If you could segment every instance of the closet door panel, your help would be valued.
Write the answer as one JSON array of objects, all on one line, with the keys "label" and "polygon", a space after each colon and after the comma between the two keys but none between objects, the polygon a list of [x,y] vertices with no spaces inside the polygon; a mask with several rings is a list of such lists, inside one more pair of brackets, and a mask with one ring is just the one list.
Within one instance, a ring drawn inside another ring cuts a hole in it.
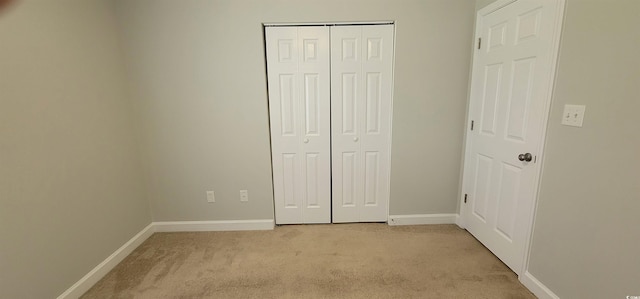
[{"label": "closet door panel", "polygon": [[359,208],[364,197],[362,186],[362,160],[359,142],[360,130],[363,80],[361,71],[362,51],[362,26],[336,26],[331,28],[331,72],[332,156],[332,180],[333,222],[356,222],[359,217]]},{"label": "closet door panel", "polygon": [[332,98],[332,152],[333,222],[354,222],[387,221],[389,193],[389,157],[390,139],[393,42],[393,25],[373,25],[371,26],[336,26],[331,29],[332,60],[331,64]]},{"label": "closet door panel", "polygon": [[304,181],[302,185],[303,223],[331,223],[331,172],[330,91],[330,71],[329,28],[323,27],[298,27],[298,41],[301,52],[298,72],[299,76],[300,96],[301,133],[302,137],[301,148],[301,154],[304,158],[301,171],[301,176]]},{"label": "closet door panel", "polygon": [[365,192],[360,213],[360,221],[387,221],[388,216],[390,159],[392,96],[393,27],[393,25],[362,26],[362,75],[364,79],[362,116],[360,124],[361,129],[360,142],[362,156],[364,184],[363,188]]},{"label": "closet door panel", "polygon": [[301,191],[299,142],[300,138],[298,125],[299,121],[297,96],[298,92],[298,59],[297,28],[266,28],[267,48],[268,82],[272,148],[272,157],[275,203],[276,207],[276,223],[280,224],[289,223],[298,223],[302,221],[302,202]]},{"label": "closet door panel", "polygon": [[329,52],[329,30],[324,27],[268,27],[266,30],[269,103],[271,130],[274,197],[277,224],[310,223],[329,223],[331,218],[330,177],[330,169]]}]

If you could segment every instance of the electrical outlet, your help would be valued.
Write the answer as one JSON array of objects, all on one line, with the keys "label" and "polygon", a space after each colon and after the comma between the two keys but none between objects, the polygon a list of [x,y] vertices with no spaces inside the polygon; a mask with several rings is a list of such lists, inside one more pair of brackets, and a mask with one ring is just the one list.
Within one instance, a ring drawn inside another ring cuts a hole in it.
[{"label": "electrical outlet", "polygon": [[243,202],[248,202],[248,191],[246,190],[240,190],[240,201]]},{"label": "electrical outlet", "polygon": [[215,201],[215,198],[214,191],[208,191],[206,192],[207,196],[207,202],[212,203],[216,202]]},{"label": "electrical outlet", "polygon": [[565,105],[561,124],[569,126],[582,127],[586,107],[583,105]]}]

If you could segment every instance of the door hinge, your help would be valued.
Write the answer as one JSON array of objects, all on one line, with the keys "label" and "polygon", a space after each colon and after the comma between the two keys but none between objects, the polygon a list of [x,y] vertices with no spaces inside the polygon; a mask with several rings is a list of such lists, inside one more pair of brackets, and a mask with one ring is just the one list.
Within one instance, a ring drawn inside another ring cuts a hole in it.
[{"label": "door hinge", "polygon": [[478,38],[478,49],[481,49],[481,38]]},{"label": "door hinge", "polygon": [[473,131],[474,127],[474,120],[472,120],[471,123],[470,130]]},{"label": "door hinge", "polygon": [[466,204],[467,203],[467,199],[468,195],[466,193],[464,196],[464,203]]}]

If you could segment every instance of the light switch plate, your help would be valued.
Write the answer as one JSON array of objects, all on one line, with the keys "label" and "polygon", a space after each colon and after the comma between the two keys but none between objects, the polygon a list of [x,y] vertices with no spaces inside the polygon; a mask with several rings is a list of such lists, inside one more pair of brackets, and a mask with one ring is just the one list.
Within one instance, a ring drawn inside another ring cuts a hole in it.
[{"label": "light switch plate", "polygon": [[206,192],[207,196],[207,202],[212,203],[216,202],[215,201],[215,198],[214,191],[208,191]]},{"label": "light switch plate", "polygon": [[582,127],[583,123],[586,106],[582,105],[565,105],[561,124],[569,126]]}]

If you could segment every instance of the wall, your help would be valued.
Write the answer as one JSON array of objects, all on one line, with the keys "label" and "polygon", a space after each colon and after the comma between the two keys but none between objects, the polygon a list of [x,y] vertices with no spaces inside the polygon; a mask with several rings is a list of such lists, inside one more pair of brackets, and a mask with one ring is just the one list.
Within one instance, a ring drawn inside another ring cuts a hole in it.
[{"label": "wall", "polygon": [[0,14],[0,298],[55,298],[86,274],[147,225],[150,221],[149,209],[142,188],[136,144],[132,130],[132,111],[126,88],[111,1],[60,0],[56,1],[19,1]]},{"label": "wall", "polygon": [[[128,64],[138,91],[136,104],[145,156],[145,165],[154,221],[183,220],[272,219],[273,208],[267,92],[262,22],[299,22],[397,20],[390,214],[456,213],[460,162],[473,24],[474,2],[458,0],[404,1],[378,0],[248,1],[221,1],[119,0],[118,5]],[[205,190],[216,190],[216,204],[206,203]],[[249,189],[249,203],[239,203],[239,189]]]},{"label": "wall", "polygon": [[[639,116],[640,100],[640,1],[634,0],[603,1],[599,0],[569,0],[567,4],[559,61],[558,71],[549,123],[540,194],[535,224],[529,271],[561,298],[624,298],[628,295],[640,295],[640,259],[638,255],[640,244],[640,160],[636,158],[640,152]],[[564,104],[586,104],[584,127],[578,128],[559,125]]]}]

